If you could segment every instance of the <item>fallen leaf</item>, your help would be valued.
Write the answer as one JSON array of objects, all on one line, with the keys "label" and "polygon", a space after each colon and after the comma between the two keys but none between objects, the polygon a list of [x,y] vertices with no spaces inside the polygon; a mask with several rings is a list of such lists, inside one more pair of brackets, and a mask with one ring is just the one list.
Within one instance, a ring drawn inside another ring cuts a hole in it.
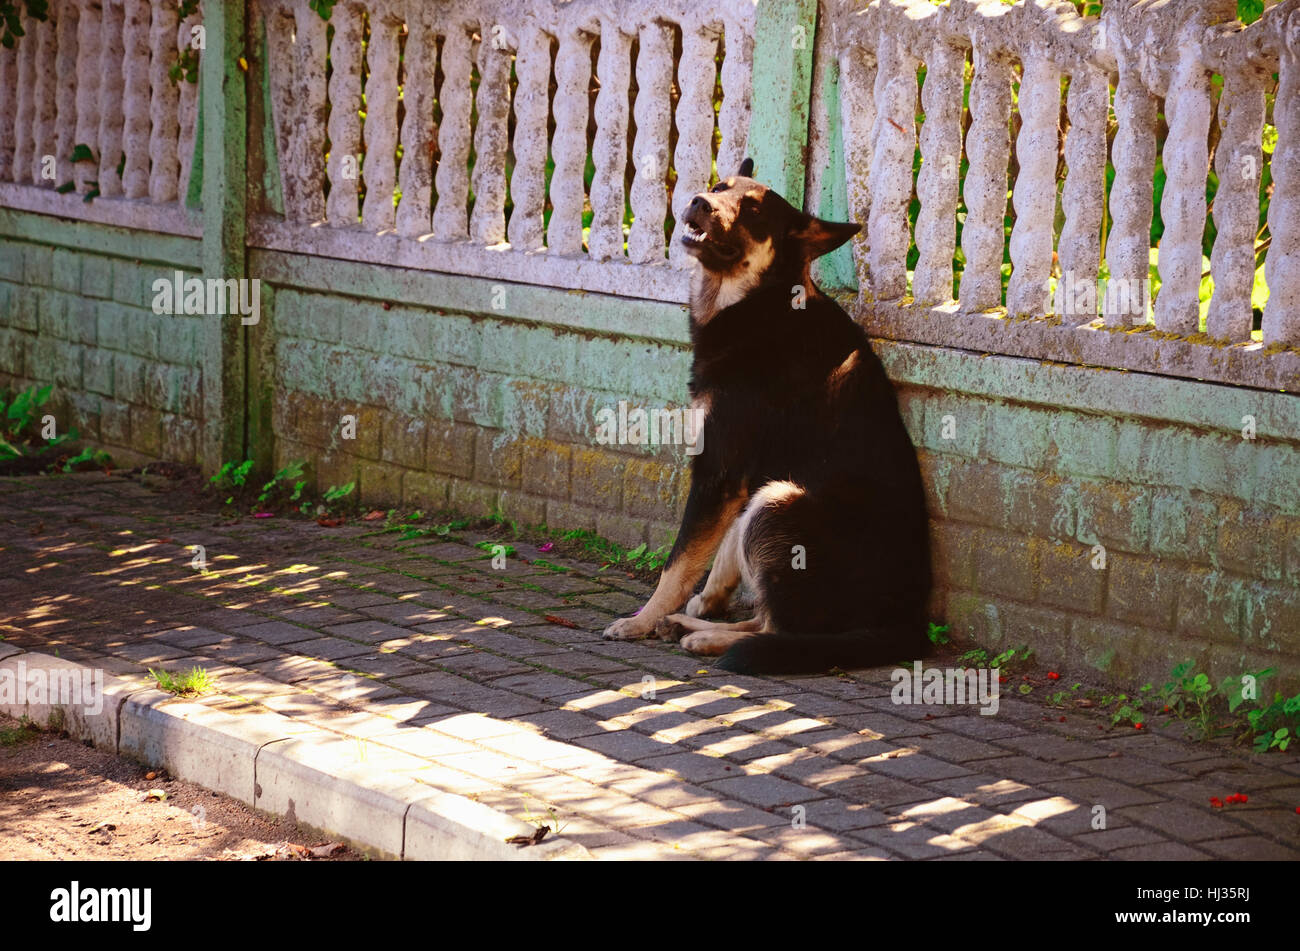
[{"label": "fallen leaf", "polygon": [[106,820],[102,820],[97,823],[88,832],[88,834],[94,834],[103,831],[105,832],[115,830],[116,826],[115,824]]},{"label": "fallen leaf", "polygon": [[547,614],[543,618],[548,622],[572,629],[576,629],[580,626],[572,621],[555,615]]},{"label": "fallen leaf", "polygon": [[167,798],[167,793],[160,789],[151,789],[146,794],[144,800],[145,802],[162,801]]},{"label": "fallen leaf", "polygon": [[149,771],[151,772],[146,773],[145,780],[153,780],[157,777],[157,773],[153,771]]},{"label": "fallen leaf", "polygon": [[380,510],[373,510],[362,517],[362,521],[373,521],[385,518],[385,512]]},{"label": "fallen leaf", "polygon": [[260,519],[269,518],[274,517],[274,513],[270,512],[255,512],[252,517]]},{"label": "fallen leaf", "polygon": [[326,517],[322,516],[317,518],[317,524],[323,527],[336,527],[345,523],[346,519],[342,516],[338,517]]},{"label": "fallen leaf", "polygon": [[309,850],[313,858],[330,858],[346,849],[344,843],[336,842],[314,847]]}]

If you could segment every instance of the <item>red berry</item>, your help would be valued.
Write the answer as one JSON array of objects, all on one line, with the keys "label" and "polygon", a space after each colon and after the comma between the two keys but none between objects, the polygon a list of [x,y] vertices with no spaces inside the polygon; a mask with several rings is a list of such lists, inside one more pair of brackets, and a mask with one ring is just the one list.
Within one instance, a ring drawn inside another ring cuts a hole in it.
[{"label": "red berry", "polygon": [[1049,679],[1054,681],[1060,679],[1059,673],[1052,671],[1047,674]]},{"label": "red berry", "polygon": [[1248,802],[1248,796],[1245,794],[1238,794],[1238,801],[1243,804]]},{"label": "red berry", "polygon": [[1059,722],[1066,722],[1066,717],[1064,716],[1060,716],[1059,718]]},{"label": "red berry", "polygon": [[1223,806],[1223,802],[1217,797],[1210,797],[1210,802],[1212,806],[1216,808],[1220,808]]},{"label": "red berry", "polygon": [[1134,728],[1140,730],[1143,728],[1143,723],[1139,722],[1134,724]]}]

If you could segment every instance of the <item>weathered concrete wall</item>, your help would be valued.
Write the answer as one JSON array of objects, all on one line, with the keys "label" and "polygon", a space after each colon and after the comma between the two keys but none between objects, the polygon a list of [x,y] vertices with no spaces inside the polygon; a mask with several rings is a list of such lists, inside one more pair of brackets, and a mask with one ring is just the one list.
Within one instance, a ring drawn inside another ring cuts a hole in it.
[{"label": "weathered concrete wall", "polygon": [[[1217,677],[1277,665],[1291,685],[1300,683],[1300,400],[1292,395],[880,341],[876,344],[900,390],[901,404],[919,450],[929,494],[939,591],[936,608],[959,633],[993,645],[1031,644],[1047,662],[1084,662],[1122,678],[1164,678],[1175,663],[1192,659]],[[1254,439],[1243,438],[1243,426],[1253,420]]]},{"label": "weathered concrete wall", "polygon": [[[1218,676],[1273,665],[1300,682],[1300,400],[1293,395],[878,340],[877,348],[900,389],[900,404],[919,450],[930,497],[938,586],[933,610],[958,632],[991,645],[1031,644],[1047,662],[1082,661],[1123,678],[1153,679],[1187,658]],[[648,337],[609,336],[620,307],[608,299],[580,298],[577,318],[559,309],[572,295],[504,286],[510,305],[488,315],[434,310],[420,300],[455,298],[468,309],[503,287],[462,278],[452,291],[420,285],[427,277],[376,276],[363,288],[345,271],[334,283],[358,296],[306,290],[312,265],[296,270],[286,257],[275,267],[284,276],[273,300],[276,460],[317,459],[320,487],[358,479],[365,500],[472,513],[500,512],[524,522],[595,530],[626,544],[664,544],[675,530],[688,482],[683,450],[596,445],[596,411],[603,406],[671,407],[684,401],[689,358],[681,309],[657,311]],[[355,441],[341,437],[342,417],[357,416]],[[1254,439],[1242,437],[1246,416],[1254,420]]]},{"label": "weathered concrete wall", "polygon": [[191,277],[198,254],[198,240],[150,235],[97,225],[64,223],[16,212],[0,211],[0,358],[0,388],[13,390],[53,383],[50,407],[62,431],[75,426],[83,440],[110,451],[119,465],[159,457],[190,463],[200,461],[197,443],[204,378],[199,348],[204,345],[203,317],[156,315],[151,310],[155,277],[172,278],[178,268]]},{"label": "weathered concrete wall", "polygon": [[[664,545],[674,534],[687,483],[684,446],[665,446],[654,452],[635,445],[597,445],[596,411],[624,400],[645,408],[677,409],[685,405],[689,354],[684,343],[686,317],[680,306],[656,305],[646,312],[642,331],[664,332],[675,321],[679,340],[626,336],[638,329],[617,301],[586,295],[455,278],[448,292],[444,277],[368,267],[369,287],[339,276],[339,263],[330,264],[334,286],[348,287],[356,296],[310,290],[321,264],[298,255],[257,261],[276,277],[270,328],[274,335],[272,418],[277,466],[294,459],[314,460],[320,489],[357,479],[363,500],[484,514],[499,510],[523,522],[594,530],[624,544]],[[459,292],[485,309],[496,298],[500,311],[453,313],[421,304],[433,297],[444,301]],[[345,438],[345,416],[355,416],[355,439]]]}]

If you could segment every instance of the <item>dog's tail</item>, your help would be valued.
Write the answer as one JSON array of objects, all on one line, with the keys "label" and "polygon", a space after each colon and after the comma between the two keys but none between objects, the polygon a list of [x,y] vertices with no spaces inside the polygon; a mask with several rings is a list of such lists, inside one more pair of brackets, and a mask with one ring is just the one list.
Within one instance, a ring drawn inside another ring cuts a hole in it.
[{"label": "dog's tail", "polygon": [[789,674],[824,673],[833,667],[848,668],[868,667],[906,660],[910,662],[924,653],[925,639],[915,627],[855,630],[830,634],[764,634],[743,638],[732,645],[712,666],[740,674]]}]

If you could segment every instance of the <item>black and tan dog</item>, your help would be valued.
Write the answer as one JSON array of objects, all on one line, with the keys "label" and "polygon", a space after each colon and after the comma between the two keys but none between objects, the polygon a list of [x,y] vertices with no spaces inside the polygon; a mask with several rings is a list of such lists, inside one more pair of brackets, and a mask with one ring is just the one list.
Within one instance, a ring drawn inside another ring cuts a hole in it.
[{"label": "black and tan dog", "polygon": [[[637,615],[617,620],[604,631],[605,638],[680,637],[682,646],[694,653],[723,656],[715,666],[742,673],[796,673],[915,659],[925,647],[925,612],[931,581],[924,496],[917,459],[898,409],[896,395],[863,330],[811,280],[810,263],[850,239],[861,226],[826,222],[801,212],[752,177],[752,161],[746,158],[737,175],[694,197],[683,217],[683,242],[699,263],[692,286],[691,333],[694,349],[691,388],[695,407],[704,411],[703,452],[693,458],[691,486],[681,528],[655,593]],[[726,613],[731,595],[742,578],[754,593],[756,613],[749,621],[726,623],[703,620]],[[716,552],[716,557],[702,593],[689,597]]]}]

